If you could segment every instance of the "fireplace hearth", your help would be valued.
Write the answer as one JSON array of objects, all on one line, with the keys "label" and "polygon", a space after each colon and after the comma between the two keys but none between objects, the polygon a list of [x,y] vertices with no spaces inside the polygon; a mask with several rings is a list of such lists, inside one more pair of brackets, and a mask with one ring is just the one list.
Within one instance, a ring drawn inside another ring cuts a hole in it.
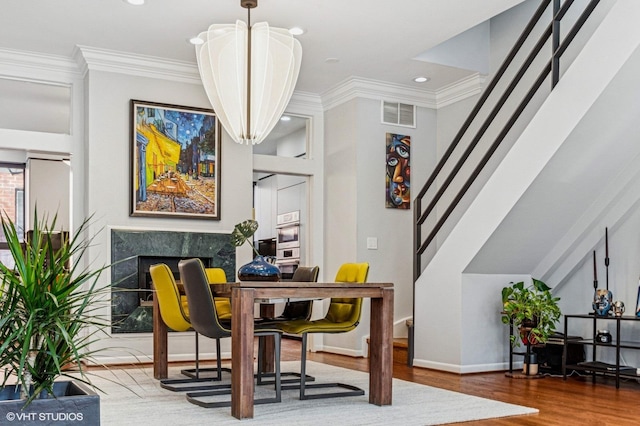
[{"label": "fireplace hearth", "polygon": [[230,234],[220,234],[188,232],[115,230],[111,230],[111,273],[114,286],[112,290],[112,333],[152,333],[152,292],[150,288],[149,266],[156,263],[167,263],[177,277],[177,265],[179,260],[196,257],[202,259],[206,267],[222,267],[230,280],[235,277],[235,248],[230,242]]}]

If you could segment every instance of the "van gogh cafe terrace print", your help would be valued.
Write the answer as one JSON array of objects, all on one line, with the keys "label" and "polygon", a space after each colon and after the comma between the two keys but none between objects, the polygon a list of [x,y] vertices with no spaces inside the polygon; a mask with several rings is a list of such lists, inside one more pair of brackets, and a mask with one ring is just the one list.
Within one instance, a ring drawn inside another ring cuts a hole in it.
[{"label": "van gogh cafe terrace print", "polygon": [[209,219],[220,220],[220,128],[216,115],[210,110],[131,100],[132,148],[131,216],[147,216]]}]

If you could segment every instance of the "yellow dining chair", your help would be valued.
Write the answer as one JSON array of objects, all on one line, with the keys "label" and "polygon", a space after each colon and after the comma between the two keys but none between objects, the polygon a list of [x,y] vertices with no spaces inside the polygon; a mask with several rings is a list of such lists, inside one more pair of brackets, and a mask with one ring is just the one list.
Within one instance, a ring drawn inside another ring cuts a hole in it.
[{"label": "yellow dining chair", "polygon": [[[231,304],[229,298],[221,297],[214,297],[214,302],[216,306],[216,311],[220,320],[231,320]],[[228,282],[225,271],[221,268],[205,268],[206,275],[209,283],[212,284],[223,284]]]},{"label": "yellow dining chair", "polygon": [[[151,265],[149,270],[155,291],[154,297],[157,297],[162,319],[169,329],[179,332],[192,331],[189,315],[189,310],[186,296],[181,295],[171,270],[168,265],[162,263]],[[198,333],[195,332],[195,369],[191,370],[189,374],[182,372],[191,379],[169,379],[161,380],[161,387],[173,391],[205,390],[218,387],[214,385],[206,385],[201,382],[221,380],[220,341],[216,340],[218,364],[216,370],[217,378],[205,378],[200,376],[201,372],[205,370],[200,368],[199,357],[199,344]],[[201,383],[193,385],[187,386],[191,383]]]},{"label": "yellow dining chair", "polygon": [[[306,365],[307,337],[309,333],[342,333],[350,331],[356,328],[360,320],[362,303],[362,298],[332,298],[328,311],[324,318],[316,320],[296,320],[277,323],[278,327],[286,333],[301,335],[302,339],[301,351],[300,392],[300,399],[313,399],[348,396],[364,395],[364,390],[348,384],[338,383],[320,383],[306,384]],[[339,268],[334,282],[365,283],[367,278],[369,267],[368,263],[345,263]],[[339,392],[306,394],[306,388],[335,388],[337,387],[349,390]],[[292,386],[284,389],[292,389]]]},{"label": "yellow dining chair", "polygon": [[[275,327],[277,327],[274,323],[285,321],[298,320],[302,319],[307,321],[311,318],[313,303],[312,299],[303,301],[290,301],[286,302],[284,309],[281,315],[274,318],[258,319],[256,323],[262,325],[271,324]],[[319,271],[319,266],[299,266],[294,272],[291,282],[317,282]],[[299,383],[300,379],[300,374],[296,372],[281,372],[282,383]],[[271,382],[262,379],[272,377],[273,373],[263,373],[262,378],[258,378],[258,385],[271,384]],[[306,382],[315,381],[315,377],[307,375]],[[286,389],[298,388],[295,386],[287,386]]]}]

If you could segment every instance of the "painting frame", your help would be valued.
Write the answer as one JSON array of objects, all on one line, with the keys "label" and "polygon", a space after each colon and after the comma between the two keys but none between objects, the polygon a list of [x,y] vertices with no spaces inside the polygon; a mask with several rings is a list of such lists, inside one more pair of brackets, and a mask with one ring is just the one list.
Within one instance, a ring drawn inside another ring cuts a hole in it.
[{"label": "painting frame", "polygon": [[212,109],[192,107],[131,99],[130,104],[130,216],[136,217],[177,218],[221,220],[221,126],[217,116]]}]

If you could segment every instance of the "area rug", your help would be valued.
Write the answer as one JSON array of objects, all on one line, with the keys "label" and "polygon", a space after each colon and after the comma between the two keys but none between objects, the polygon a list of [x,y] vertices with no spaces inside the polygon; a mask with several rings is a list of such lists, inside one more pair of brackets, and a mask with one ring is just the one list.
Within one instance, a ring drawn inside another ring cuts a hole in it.
[{"label": "area rug", "polygon": [[[283,390],[282,403],[255,405],[253,419],[242,420],[241,424],[280,425],[286,424],[307,425],[432,425],[537,413],[536,409],[491,400],[395,379],[393,381],[393,405],[380,407],[368,403],[368,374],[314,362],[308,361],[308,374],[315,376],[317,382],[341,382],[357,385],[365,390],[365,396],[300,401],[297,390]],[[230,407],[216,408],[202,408],[186,401],[184,393],[172,392],[161,388],[158,381],[154,379],[150,368],[140,369],[134,368],[107,372],[97,371],[92,376],[91,381],[104,391],[101,395],[101,417],[103,426],[130,424],[174,424],[183,426],[208,424],[225,425],[240,425],[239,421],[231,416]],[[282,362],[283,371],[299,371],[299,363],[294,361]],[[179,368],[171,368],[169,372],[170,378],[179,378]],[[260,388],[260,392],[273,391]]]}]

